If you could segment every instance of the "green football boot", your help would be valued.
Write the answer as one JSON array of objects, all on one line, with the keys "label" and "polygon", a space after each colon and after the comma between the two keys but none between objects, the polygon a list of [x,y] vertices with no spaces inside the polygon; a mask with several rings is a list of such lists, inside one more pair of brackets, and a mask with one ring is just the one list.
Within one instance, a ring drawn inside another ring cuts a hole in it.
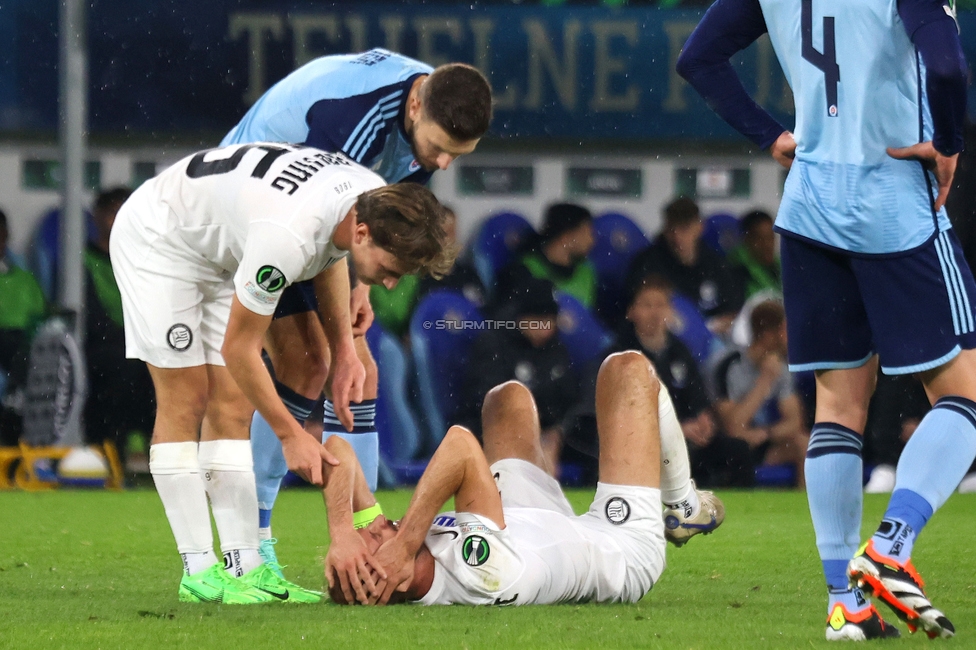
[{"label": "green football boot", "polygon": [[200,603],[205,602],[228,604],[252,604],[267,603],[275,601],[275,597],[267,592],[253,587],[230,575],[224,568],[223,563],[219,562],[205,570],[189,576],[184,575],[180,582],[179,593],[179,601],[184,602]]},{"label": "green football boot", "polygon": [[320,603],[323,599],[323,593],[303,588],[298,585],[280,577],[281,567],[276,564],[272,565],[265,563],[247,573],[241,577],[240,581],[281,601],[293,603]]}]

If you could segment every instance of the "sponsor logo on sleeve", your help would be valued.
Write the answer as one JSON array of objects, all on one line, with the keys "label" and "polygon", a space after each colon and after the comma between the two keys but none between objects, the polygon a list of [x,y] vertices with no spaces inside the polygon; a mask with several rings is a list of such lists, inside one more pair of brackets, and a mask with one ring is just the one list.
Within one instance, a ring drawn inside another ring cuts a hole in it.
[{"label": "sponsor logo on sleeve", "polygon": [[477,535],[473,535],[466,538],[462,544],[461,552],[463,560],[470,566],[481,566],[487,561],[490,555],[490,548],[486,539]]},{"label": "sponsor logo on sleeve", "polygon": [[287,282],[283,273],[275,267],[270,265],[265,265],[260,268],[256,274],[255,281],[260,288],[270,293],[274,293],[284,288]]},{"label": "sponsor logo on sleeve", "polygon": [[178,352],[182,352],[186,350],[191,346],[193,338],[192,332],[188,326],[181,323],[176,323],[167,331],[167,342],[170,348]]},{"label": "sponsor logo on sleeve", "polygon": [[611,524],[620,525],[626,522],[629,518],[631,513],[631,509],[627,501],[620,497],[613,497],[606,502],[605,513],[607,519]]},{"label": "sponsor logo on sleeve", "polygon": [[275,305],[278,300],[277,296],[271,295],[258,287],[252,281],[248,280],[244,285],[244,289],[257,301],[267,305]]}]

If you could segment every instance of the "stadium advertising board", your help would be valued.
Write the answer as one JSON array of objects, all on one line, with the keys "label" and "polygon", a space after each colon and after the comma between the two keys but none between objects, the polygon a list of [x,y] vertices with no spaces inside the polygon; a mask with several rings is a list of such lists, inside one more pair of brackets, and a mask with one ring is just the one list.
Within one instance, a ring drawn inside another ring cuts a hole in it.
[{"label": "stadium advertising board", "polygon": [[[702,138],[740,140],[673,71],[683,43],[700,18],[700,11],[642,8],[525,7],[460,4],[401,5],[364,3],[260,3],[223,0],[201,3],[184,0],[100,0],[91,4],[89,16],[91,128],[97,134],[222,133],[234,124],[256,98],[282,76],[316,56],[382,47],[395,50],[435,65],[449,61],[472,62],[490,77],[496,96],[496,116],[491,133],[497,137],[554,137],[566,139],[647,139]],[[9,46],[0,61],[0,130],[53,131],[57,117],[57,3],[15,0],[0,5],[0,35]],[[792,98],[766,37],[735,59],[737,69],[754,97],[787,125],[792,124]],[[964,38],[976,25],[971,14],[961,16]],[[967,50],[976,48],[974,38],[966,38]]]}]

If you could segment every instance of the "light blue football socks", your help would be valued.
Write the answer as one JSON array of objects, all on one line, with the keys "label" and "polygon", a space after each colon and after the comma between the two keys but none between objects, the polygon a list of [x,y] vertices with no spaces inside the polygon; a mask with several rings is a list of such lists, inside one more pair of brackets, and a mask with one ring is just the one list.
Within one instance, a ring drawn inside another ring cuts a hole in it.
[{"label": "light blue football socks", "polygon": [[828,612],[840,601],[852,614],[869,605],[856,590],[849,589],[846,568],[858,547],[863,504],[862,487],[863,464],[862,459],[862,437],[852,430],[835,423],[816,423],[812,430],[805,461],[808,502],[816,536],[816,540],[829,592]]},{"label": "light blue football socks", "polygon": [[948,396],[938,400],[929,413],[924,417],[902,453],[897,467],[895,488],[882,522],[872,538],[876,551],[900,561],[909,559],[915,540],[934,512],[946,502],[967,472],[976,456],[976,402],[957,396]]}]

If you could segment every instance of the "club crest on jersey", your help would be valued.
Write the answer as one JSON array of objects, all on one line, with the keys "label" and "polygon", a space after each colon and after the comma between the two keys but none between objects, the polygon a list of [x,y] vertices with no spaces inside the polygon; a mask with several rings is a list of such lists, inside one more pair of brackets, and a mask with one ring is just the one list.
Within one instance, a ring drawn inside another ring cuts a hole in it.
[{"label": "club crest on jersey", "polygon": [[286,279],[284,275],[280,270],[273,266],[265,265],[258,270],[255,280],[260,288],[270,293],[274,293],[285,287]]},{"label": "club crest on jersey", "polygon": [[461,550],[463,560],[470,566],[481,566],[488,560],[490,553],[489,545],[486,539],[480,536],[474,535],[465,538]]},{"label": "club crest on jersey", "polygon": [[410,163],[410,164],[408,168],[411,173],[415,172],[420,170],[421,166],[419,162],[415,159]]},{"label": "club crest on jersey", "polygon": [[607,501],[605,509],[605,514],[608,521],[615,525],[620,525],[626,522],[629,518],[631,513],[631,509],[628,502],[622,498],[618,497],[614,497]]},{"label": "club crest on jersey", "polygon": [[192,332],[188,326],[181,323],[173,325],[167,332],[167,342],[170,348],[178,352],[182,352],[186,350],[191,346],[193,337]]}]

